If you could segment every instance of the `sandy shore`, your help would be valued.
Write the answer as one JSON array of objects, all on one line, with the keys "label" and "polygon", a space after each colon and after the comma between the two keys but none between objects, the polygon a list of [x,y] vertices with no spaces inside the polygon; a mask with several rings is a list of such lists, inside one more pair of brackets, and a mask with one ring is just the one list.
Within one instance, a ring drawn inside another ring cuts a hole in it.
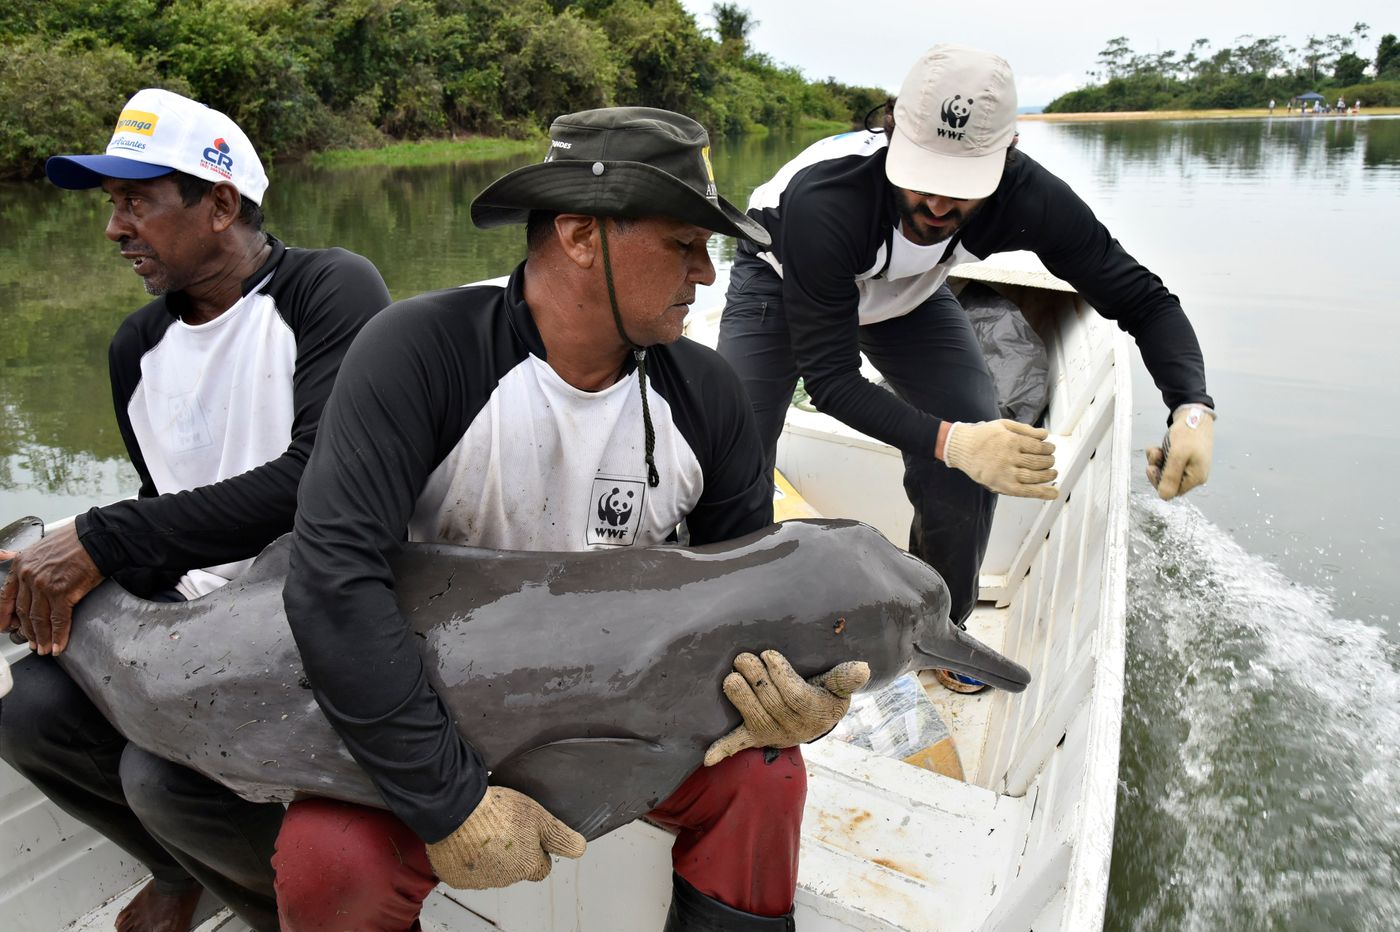
[{"label": "sandy shore", "polygon": [[[1020,114],[1016,119],[1028,121],[1073,122],[1139,120],[1251,119],[1267,118],[1269,114],[1267,108],[1249,109],[1173,110],[1151,111],[1084,113]],[[1297,111],[1290,113],[1284,105],[1275,109],[1274,118],[1307,119],[1346,118],[1346,114],[1325,114],[1300,116]],[[1400,107],[1371,107],[1362,109],[1361,115],[1389,115],[1400,114]]]}]

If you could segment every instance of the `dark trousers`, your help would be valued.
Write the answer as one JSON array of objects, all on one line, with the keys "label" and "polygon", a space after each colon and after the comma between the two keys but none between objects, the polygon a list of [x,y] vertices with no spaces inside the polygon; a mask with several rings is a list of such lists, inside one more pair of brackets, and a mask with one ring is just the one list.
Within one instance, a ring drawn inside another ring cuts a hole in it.
[{"label": "dark trousers", "polygon": [[[980,422],[1000,417],[995,390],[982,350],[964,310],[946,285],[908,314],[859,328],[859,346],[899,398],[925,412],[948,421]],[[754,260],[737,263],[732,271],[717,349],[740,376],[751,401],[770,469],[775,464],[777,443],[799,372],[792,353],[779,276],[765,265]],[[950,589],[953,621],[962,624],[977,600],[979,571],[990,531],[997,496],[938,460],[904,451],[904,488],[914,510],[908,550],[938,570]]]},{"label": "dark trousers", "polygon": [[149,754],[126,741],[51,656],[32,655],[13,666],[14,689],[0,704],[0,756],[64,811],[103,834],[150,870],[159,893],[180,894],[200,884],[258,932],[278,930],[271,858],[285,809],[279,804],[251,804],[202,775]]}]

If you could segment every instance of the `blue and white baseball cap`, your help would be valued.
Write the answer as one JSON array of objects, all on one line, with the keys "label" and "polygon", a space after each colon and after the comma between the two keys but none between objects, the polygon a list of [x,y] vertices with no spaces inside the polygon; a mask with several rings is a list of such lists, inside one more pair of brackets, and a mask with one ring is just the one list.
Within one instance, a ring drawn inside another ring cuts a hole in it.
[{"label": "blue and white baseball cap", "polygon": [[231,182],[242,195],[260,205],[269,181],[251,141],[231,118],[198,102],[164,89],[149,88],[138,91],[122,109],[104,155],[61,155],[48,158],[44,172],[52,183],[65,189],[85,189],[99,186],[104,178],[138,180],[158,177],[177,170],[212,182]]}]

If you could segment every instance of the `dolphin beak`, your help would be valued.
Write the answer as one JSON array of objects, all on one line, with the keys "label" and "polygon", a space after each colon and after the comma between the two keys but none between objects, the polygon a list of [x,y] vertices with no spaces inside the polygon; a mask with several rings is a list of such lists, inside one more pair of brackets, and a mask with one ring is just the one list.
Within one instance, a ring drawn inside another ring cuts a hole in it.
[{"label": "dolphin beak", "polygon": [[1027,669],[993,650],[954,625],[948,624],[945,632],[931,645],[916,641],[914,646],[917,653],[929,661],[925,666],[946,668],[1010,692],[1022,692],[1032,679]]}]

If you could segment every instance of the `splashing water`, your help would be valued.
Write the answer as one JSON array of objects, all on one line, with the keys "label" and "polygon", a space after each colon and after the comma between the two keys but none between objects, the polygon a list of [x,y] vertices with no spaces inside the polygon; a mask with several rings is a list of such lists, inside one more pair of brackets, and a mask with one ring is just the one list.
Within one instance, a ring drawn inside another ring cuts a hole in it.
[{"label": "splashing water", "polygon": [[1130,543],[1127,681],[1118,813],[1106,928],[1127,930],[1320,929],[1392,930],[1400,927],[1400,653],[1379,628],[1334,616],[1326,594],[1291,582],[1276,567],[1247,553],[1192,505],[1133,493]]}]

